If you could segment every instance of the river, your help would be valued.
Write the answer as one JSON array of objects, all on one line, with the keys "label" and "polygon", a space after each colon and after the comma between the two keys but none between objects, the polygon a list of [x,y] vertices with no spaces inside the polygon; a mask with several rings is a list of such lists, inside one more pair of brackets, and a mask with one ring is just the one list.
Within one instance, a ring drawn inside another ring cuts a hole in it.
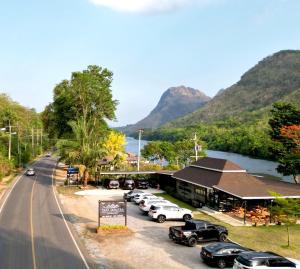
[{"label": "river", "polygon": [[[208,157],[220,158],[229,160],[237,164],[248,171],[249,173],[256,174],[266,174],[282,178],[284,181],[293,182],[292,178],[290,177],[283,176],[276,171],[277,164],[276,162],[253,158],[246,156],[234,153],[219,151],[211,150],[207,150],[206,153]],[[138,153],[138,140],[127,136],[126,141],[127,141],[126,146],[126,151],[136,154]],[[149,142],[141,139],[141,149]]]}]

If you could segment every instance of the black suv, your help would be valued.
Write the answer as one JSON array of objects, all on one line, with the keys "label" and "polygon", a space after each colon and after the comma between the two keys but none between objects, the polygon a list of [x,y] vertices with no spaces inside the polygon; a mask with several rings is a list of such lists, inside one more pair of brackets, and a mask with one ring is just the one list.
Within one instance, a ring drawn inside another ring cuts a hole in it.
[{"label": "black suv", "polygon": [[184,226],[174,226],[169,228],[169,238],[179,243],[183,243],[191,247],[196,246],[197,242],[210,241],[214,240],[223,241],[227,241],[228,231],[225,227],[213,224],[206,221],[199,220],[190,220],[186,222]]},{"label": "black suv", "polygon": [[149,184],[148,180],[144,179],[138,179],[137,181],[136,179],[135,185],[136,183],[136,188],[143,189],[148,189],[149,185]]},{"label": "black suv", "polygon": [[132,190],[135,188],[135,183],[133,179],[124,179],[122,182],[122,187],[123,189]]},{"label": "black suv", "polygon": [[267,267],[270,269],[275,269],[282,268],[286,269],[291,268],[291,269],[296,268],[300,268],[300,264],[296,265],[296,260],[295,262],[279,255],[271,252],[244,252],[246,253],[242,253],[235,259],[233,268],[236,269],[247,269]]},{"label": "black suv", "polygon": [[237,244],[226,242],[220,242],[216,243],[213,243],[206,246],[201,249],[200,255],[203,261],[208,264],[218,266],[219,268],[223,268],[227,266],[231,266],[232,267],[234,263],[234,259],[238,257],[242,252],[249,251],[253,251],[250,249],[248,249],[241,246]]}]

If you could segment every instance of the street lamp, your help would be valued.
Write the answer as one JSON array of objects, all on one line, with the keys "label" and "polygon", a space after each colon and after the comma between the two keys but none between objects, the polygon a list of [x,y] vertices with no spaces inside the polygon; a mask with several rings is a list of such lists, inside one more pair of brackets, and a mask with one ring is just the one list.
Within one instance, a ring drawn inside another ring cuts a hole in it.
[{"label": "street lamp", "polygon": [[143,130],[144,129],[139,129],[139,134],[138,149],[138,158],[137,169],[139,172],[140,168],[140,156],[141,142],[141,137]]}]

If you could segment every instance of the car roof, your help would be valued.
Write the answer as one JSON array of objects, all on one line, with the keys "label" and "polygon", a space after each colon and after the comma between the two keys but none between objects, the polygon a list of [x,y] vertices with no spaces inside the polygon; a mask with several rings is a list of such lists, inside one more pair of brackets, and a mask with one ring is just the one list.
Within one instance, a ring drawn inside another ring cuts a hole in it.
[{"label": "car roof", "polygon": [[285,258],[275,253],[271,252],[265,252],[253,251],[251,252],[246,252],[241,254],[242,257],[247,259],[250,260],[265,258],[281,258],[285,259]]},{"label": "car roof", "polygon": [[208,250],[219,251],[217,250],[224,249],[237,248],[241,249],[248,250],[248,249],[241,246],[237,244],[229,242],[216,242],[218,243],[213,243],[206,246],[204,248]]}]

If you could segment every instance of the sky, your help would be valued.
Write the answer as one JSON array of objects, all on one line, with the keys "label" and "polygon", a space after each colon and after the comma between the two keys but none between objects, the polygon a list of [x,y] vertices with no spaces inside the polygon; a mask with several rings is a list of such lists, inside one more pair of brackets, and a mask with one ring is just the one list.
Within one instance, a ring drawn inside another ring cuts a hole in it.
[{"label": "sky", "polygon": [[170,87],[183,85],[199,89],[212,98],[220,89],[228,87],[237,82],[244,73],[265,57],[283,49],[300,49],[300,0],[294,0],[23,0],[9,0],[0,2],[0,91],[8,94],[23,105],[34,108],[40,112],[53,99],[53,87],[64,79],[69,79],[72,72],[86,69],[88,65],[95,64],[110,69],[114,74],[112,88],[114,99],[120,100],[116,114],[118,120],[109,124],[115,127],[134,123],[146,116],[154,108],[163,92]]}]

